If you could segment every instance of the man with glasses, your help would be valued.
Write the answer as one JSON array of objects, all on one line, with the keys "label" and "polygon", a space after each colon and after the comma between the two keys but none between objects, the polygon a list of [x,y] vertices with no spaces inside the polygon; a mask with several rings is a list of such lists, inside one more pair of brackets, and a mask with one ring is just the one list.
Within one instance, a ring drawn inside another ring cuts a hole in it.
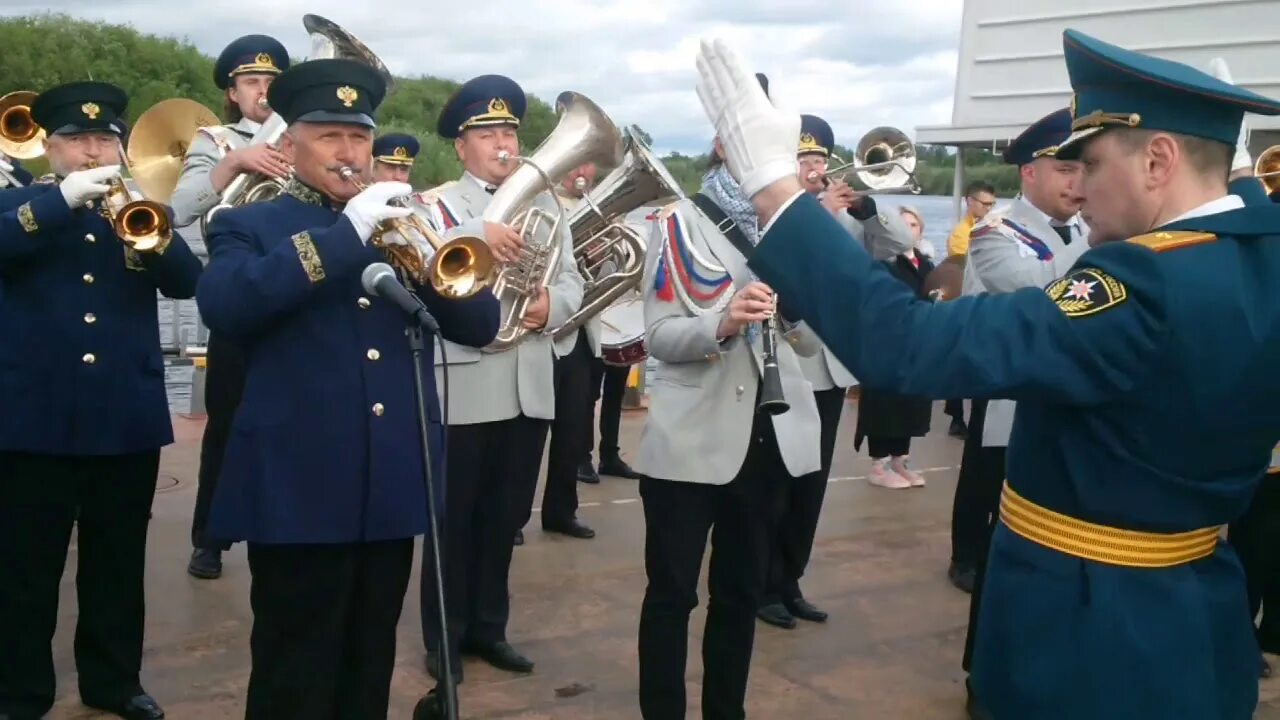
[{"label": "man with glasses", "polygon": [[968,185],[965,192],[966,214],[952,229],[947,241],[948,256],[964,256],[968,252],[970,232],[994,207],[996,200],[994,187],[986,181],[974,181]]}]

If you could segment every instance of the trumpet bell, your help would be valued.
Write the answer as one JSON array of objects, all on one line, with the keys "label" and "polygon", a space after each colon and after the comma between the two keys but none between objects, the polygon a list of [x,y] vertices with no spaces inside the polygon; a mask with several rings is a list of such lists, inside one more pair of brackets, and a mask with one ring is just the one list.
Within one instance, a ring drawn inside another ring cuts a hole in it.
[{"label": "trumpet bell", "polygon": [[1259,155],[1255,165],[1254,174],[1262,183],[1266,191],[1270,195],[1280,191],[1280,145],[1275,145],[1266,149]]},{"label": "trumpet bell", "polygon": [[172,237],[172,229],[167,209],[163,204],[149,200],[134,200],[123,178],[117,177],[110,181],[110,188],[103,198],[103,205],[110,218],[115,235],[128,247],[139,252],[150,252]]},{"label": "trumpet bell", "polygon": [[173,98],[156,103],[138,118],[130,135],[127,153],[129,157],[130,174],[144,196],[157,201],[167,201],[172,194],[180,177],[187,149],[199,128],[219,124],[218,117],[201,103],[185,98]]},{"label": "trumpet bell", "polygon": [[446,242],[434,253],[429,262],[427,274],[434,289],[442,296],[452,299],[467,298],[489,285],[495,269],[495,264],[491,253],[479,238],[463,236]]},{"label": "trumpet bell", "polygon": [[39,157],[44,153],[43,142],[47,132],[32,119],[30,109],[32,104],[37,97],[37,93],[30,91],[13,91],[0,98],[0,151],[9,157],[21,160]]}]

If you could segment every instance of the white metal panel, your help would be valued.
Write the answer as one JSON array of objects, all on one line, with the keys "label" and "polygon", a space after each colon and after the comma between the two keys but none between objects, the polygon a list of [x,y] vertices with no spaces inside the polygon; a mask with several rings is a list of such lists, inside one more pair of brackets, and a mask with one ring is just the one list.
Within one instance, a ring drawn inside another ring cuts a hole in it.
[{"label": "white metal panel", "polygon": [[[1069,103],[1070,89],[1063,58],[1062,32],[1069,27],[1123,47],[1203,68],[1215,55],[1226,58],[1237,84],[1264,95],[1280,99],[1280,0],[1075,0],[1068,10],[1060,0],[965,0],[952,122],[949,126],[917,128],[917,142],[986,144],[1006,140],[1040,117]],[[1250,116],[1249,123],[1257,129],[1280,128],[1280,119]]]}]

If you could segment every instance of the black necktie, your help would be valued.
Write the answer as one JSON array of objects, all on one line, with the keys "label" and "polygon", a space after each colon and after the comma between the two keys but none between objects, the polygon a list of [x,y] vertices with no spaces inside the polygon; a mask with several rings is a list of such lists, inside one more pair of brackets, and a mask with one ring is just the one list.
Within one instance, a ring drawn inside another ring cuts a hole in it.
[{"label": "black necktie", "polygon": [[1055,232],[1060,236],[1064,243],[1068,245],[1072,242],[1071,231],[1071,226],[1067,225],[1060,226],[1052,226]]},{"label": "black necktie", "polygon": [[488,194],[492,195],[496,192],[497,188],[496,186],[490,186],[486,185],[485,190]]}]

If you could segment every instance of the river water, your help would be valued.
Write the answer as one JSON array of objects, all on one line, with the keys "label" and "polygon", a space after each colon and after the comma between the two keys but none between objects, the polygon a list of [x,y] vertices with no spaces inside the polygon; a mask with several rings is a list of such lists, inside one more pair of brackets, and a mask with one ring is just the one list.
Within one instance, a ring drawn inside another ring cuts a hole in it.
[{"label": "river water", "polygon": [[[896,208],[905,204],[915,207],[923,217],[926,237],[940,253],[945,251],[945,242],[954,221],[954,204],[950,196],[903,196],[887,195],[876,198],[882,209]],[[206,334],[199,324],[194,300],[175,301],[160,299],[159,304],[161,342],[165,348],[176,347],[175,336],[188,344],[203,344]],[[171,411],[184,414],[192,411],[191,386],[194,368],[187,361],[175,360],[166,364],[166,381]],[[203,257],[206,251],[196,228],[184,228],[182,233],[195,252]],[[174,322],[175,310],[177,315],[176,328]]]}]

